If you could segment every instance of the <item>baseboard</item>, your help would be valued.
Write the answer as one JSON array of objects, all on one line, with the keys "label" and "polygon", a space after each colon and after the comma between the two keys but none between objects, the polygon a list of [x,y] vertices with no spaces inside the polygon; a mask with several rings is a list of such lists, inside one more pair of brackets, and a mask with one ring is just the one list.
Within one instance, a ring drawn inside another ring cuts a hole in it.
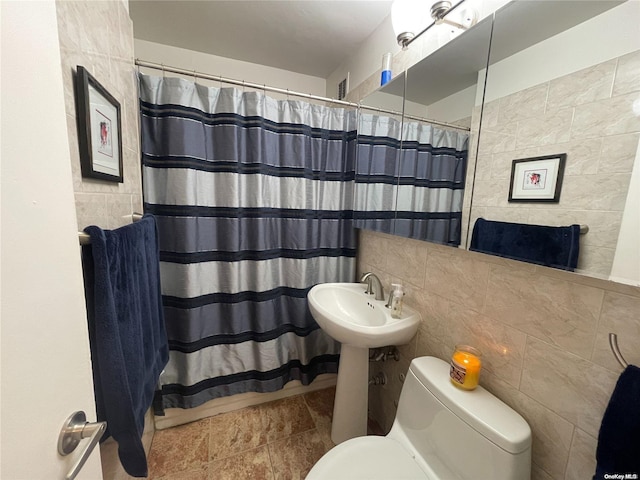
[{"label": "baseboard", "polygon": [[330,387],[336,385],[337,374],[324,374],[318,376],[310,385],[304,386],[298,381],[292,381],[286,384],[284,388],[276,392],[264,393],[245,393],[212,400],[198,407],[187,409],[171,408],[165,410],[165,416],[154,416],[155,430],[160,430],[188,423],[220,414],[284,398]]}]

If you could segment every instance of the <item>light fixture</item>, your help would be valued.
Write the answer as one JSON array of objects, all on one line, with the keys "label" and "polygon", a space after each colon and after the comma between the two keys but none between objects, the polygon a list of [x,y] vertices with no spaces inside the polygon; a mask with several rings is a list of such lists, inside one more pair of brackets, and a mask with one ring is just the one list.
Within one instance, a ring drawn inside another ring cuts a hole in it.
[{"label": "light fixture", "polygon": [[422,0],[395,0],[392,5],[391,13],[393,28],[397,38],[398,44],[404,48],[408,45],[415,36],[425,28],[428,21],[428,7],[429,3]]},{"label": "light fixture", "polygon": [[[397,38],[398,44],[405,50],[416,36],[430,26],[427,23],[430,17],[433,21],[432,25],[446,24],[462,30],[466,30],[477,23],[478,17],[477,11],[472,8],[468,8],[461,11],[461,21],[456,21],[445,17],[452,9],[452,2],[448,0],[441,0],[433,2],[430,8],[426,7],[431,3],[423,0],[395,0],[392,5],[391,12],[393,28]],[[455,6],[457,7],[462,1]]]},{"label": "light fixture", "polygon": [[457,22],[451,19],[445,18],[452,6],[451,2],[447,0],[441,0],[443,1],[438,1],[433,4],[430,10],[431,15],[436,25],[445,24],[464,30],[465,30],[476,24],[478,19],[478,14],[476,10],[471,8],[464,9],[461,13],[462,22]]}]

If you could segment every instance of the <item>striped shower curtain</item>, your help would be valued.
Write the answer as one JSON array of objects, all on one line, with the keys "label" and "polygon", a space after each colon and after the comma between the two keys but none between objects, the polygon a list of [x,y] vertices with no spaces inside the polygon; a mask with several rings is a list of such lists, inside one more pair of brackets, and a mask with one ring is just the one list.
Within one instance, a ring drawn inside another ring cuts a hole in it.
[{"label": "striped shower curtain", "polygon": [[455,246],[460,245],[462,208],[467,165],[469,133],[463,131],[439,128],[431,124],[397,119],[381,115],[361,112],[359,124],[354,214],[355,226],[417,239]]},{"label": "striped shower curtain", "polygon": [[354,223],[355,227],[394,234],[395,224],[397,187],[399,166],[398,160],[401,145],[402,123],[401,119],[383,115],[371,114],[361,110],[359,115],[357,145],[357,160],[355,180]]},{"label": "striped shower curtain", "polygon": [[406,237],[424,240],[458,247],[461,240],[461,225],[463,201],[467,164],[469,134],[464,131],[440,128],[430,124],[412,121],[403,123],[403,135],[398,174],[398,192],[396,206],[395,234]]},{"label": "striped shower curtain", "polygon": [[320,329],[308,311],[306,294],[316,283],[354,281],[356,241],[352,223],[356,112],[293,101],[277,101],[259,92],[245,92],[237,89],[207,87],[181,79],[139,75],[143,174],[145,211],[156,215],[159,231],[163,301],[171,357],[160,382],[163,407],[191,408],[215,398],[246,392],[276,391],[293,379],[308,385],[318,374],[337,372],[340,346]]}]

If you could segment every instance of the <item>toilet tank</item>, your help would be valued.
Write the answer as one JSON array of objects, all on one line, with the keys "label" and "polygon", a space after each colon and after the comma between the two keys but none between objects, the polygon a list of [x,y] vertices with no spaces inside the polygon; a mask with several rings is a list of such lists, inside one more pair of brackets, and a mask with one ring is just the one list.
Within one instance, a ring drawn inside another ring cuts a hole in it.
[{"label": "toilet tank", "polygon": [[388,437],[397,439],[407,448],[430,478],[441,480],[529,480],[531,468],[531,431],[529,425],[518,413],[480,386],[472,391],[465,391],[454,386],[449,379],[449,364],[435,357],[422,357],[412,360],[401,394],[395,421]]}]

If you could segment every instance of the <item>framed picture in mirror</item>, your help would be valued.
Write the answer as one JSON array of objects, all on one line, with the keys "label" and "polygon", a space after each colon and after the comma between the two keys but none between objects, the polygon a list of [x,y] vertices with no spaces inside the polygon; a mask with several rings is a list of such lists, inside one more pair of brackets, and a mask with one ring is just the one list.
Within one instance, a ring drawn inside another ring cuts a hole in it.
[{"label": "framed picture in mirror", "polygon": [[538,202],[559,203],[566,156],[566,154],[561,154],[544,156],[512,160],[511,178],[508,202]]},{"label": "framed picture in mirror", "polygon": [[121,119],[120,104],[83,66],[77,66],[76,91],[76,109],[80,159],[82,176],[115,182],[123,183],[123,169],[121,131]]}]

